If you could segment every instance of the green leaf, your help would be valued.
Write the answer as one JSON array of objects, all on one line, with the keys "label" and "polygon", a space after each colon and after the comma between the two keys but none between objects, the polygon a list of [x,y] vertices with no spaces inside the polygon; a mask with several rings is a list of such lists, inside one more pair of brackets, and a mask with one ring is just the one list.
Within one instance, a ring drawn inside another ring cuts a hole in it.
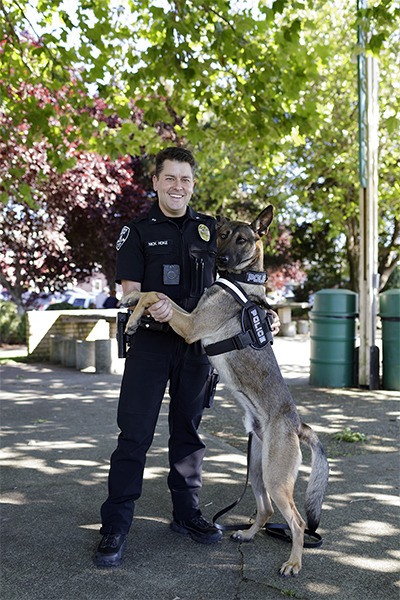
[{"label": "green leaf", "polygon": [[273,2],[272,9],[274,13],[276,13],[280,14],[283,13],[286,3],[287,5],[287,0],[276,0]]},{"label": "green leaf", "polygon": [[28,205],[33,207],[34,206],[34,202],[32,196],[32,192],[31,188],[28,184],[24,183],[22,183],[18,186],[18,190],[21,195]]}]

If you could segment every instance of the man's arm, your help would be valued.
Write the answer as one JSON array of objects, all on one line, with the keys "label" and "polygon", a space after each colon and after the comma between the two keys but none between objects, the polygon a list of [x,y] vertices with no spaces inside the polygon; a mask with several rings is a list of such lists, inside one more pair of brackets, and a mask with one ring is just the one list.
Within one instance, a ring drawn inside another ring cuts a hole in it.
[{"label": "man's arm", "polygon": [[134,291],[141,291],[141,283],[139,282],[132,281],[126,280],[122,280],[121,283],[123,293],[123,297],[130,293]]}]

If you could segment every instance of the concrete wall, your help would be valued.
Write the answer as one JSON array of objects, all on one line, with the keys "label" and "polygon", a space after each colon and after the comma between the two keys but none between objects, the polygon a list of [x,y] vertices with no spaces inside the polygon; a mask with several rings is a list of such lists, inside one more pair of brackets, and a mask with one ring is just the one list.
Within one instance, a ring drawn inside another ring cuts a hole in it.
[{"label": "concrete wall", "polygon": [[27,312],[28,322],[28,353],[34,360],[50,361],[50,353],[51,339],[55,337],[58,339],[69,338],[74,340],[91,341],[102,339],[116,339],[116,316],[119,309],[87,309],[85,310],[43,311],[31,311]]}]

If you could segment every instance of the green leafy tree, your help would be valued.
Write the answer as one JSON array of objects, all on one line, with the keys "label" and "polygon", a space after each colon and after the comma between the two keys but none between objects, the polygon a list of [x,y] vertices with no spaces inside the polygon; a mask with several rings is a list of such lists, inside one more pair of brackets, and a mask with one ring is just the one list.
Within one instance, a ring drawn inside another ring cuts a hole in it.
[{"label": "green leafy tree", "polygon": [[114,287],[115,253],[115,243],[122,225],[145,210],[152,198],[148,194],[150,183],[145,161],[128,157],[112,161],[108,158],[94,153],[79,152],[71,144],[68,153],[75,165],[61,174],[47,161],[47,147],[44,142],[27,146],[22,127],[7,138],[0,140],[0,174],[11,179],[7,194],[8,200],[4,203],[0,216],[2,235],[0,239],[0,283],[9,293],[21,314],[24,310],[26,297],[24,293],[30,290],[53,291],[64,288],[68,282],[83,279],[94,271],[103,271],[110,287]]},{"label": "green leafy tree", "polygon": [[[276,0],[270,5],[197,0],[177,0],[157,6],[147,0],[133,1],[119,5],[109,0],[78,0],[73,14],[58,0],[37,0],[36,24],[30,16],[27,0],[0,0],[1,22],[1,110],[8,121],[3,134],[25,128],[27,147],[47,140],[49,163],[60,169],[70,168],[68,149],[72,142],[78,150],[104,153],[113,160],[119,156],[150,154],[166,143],[186,143],[195,149],[199,164],[198,205],[212,212],[220,210],[246,216],[269,200],[277,207],[277,222],[291,221],[293,233],[300,222],[310,223],[316,234],[326,231],[326,242],[340,254],[342,265],[337,278],[355,287],[358,237],[356,107],[356,26],[360,22],[373,32],[368,48],[379,55],[383,66],[381,143],[387,150],[381,171],[382,209],[380,269],[384,280],[396,259],[396,220],[398,196],[398,149],[391,136],[398,126],[398,89],[395,76],[399,8],[395,3],[383,0],[360,12],[343,0],[323,2]],[[27,81],[36,89],[50,90],[50,97],[21,92],[21,83]],[[4,199],[17,180],[12,175],[2,181]],[[19,186],[17,191],[28,194],[27,188]],[[160,137],[160,130],[168,131],[168,136]]]},{"label": "green leafy tree", "polygon": [[56,210],[63,222],[63,230],[68,246],[68,250],[76,271],[81,277],[100,270],[105,276],[110,289],[115,289],[115,269],[116,255],[115,244],[122,226],[128,221],[148,210],[152,197],[149,193],[151,181],[149,174],[143,169],[140,159],[127,157],[113,161],[94,153],[83,153],[78,155],[76,165],[58,177],[49,181],[45,188],[46,199],[52,211]]},{"label": "green leafy tree", "polygon": [[[318,97],[320,117],[312,135],[304,135],[304,143],[294,148],[287,154],[292,166],[286,173],[292,173],[284,198],[295,198],[301,209],[297,211],[296,238],[296,256],[303,251],[311,264],[306,269],[312,281],[317,273],[325,270],[327,275],[336,274],[336,284],[345,284],[352,289],[358,290],[359,236],[358,120],[357,88],[352,61],[348,60],[352,47],[348,40],[346,30],[337,28],[335,38],[320,22],[316,39],[328,41],[336,60],[322,67],[318,81],[310,82],[313,93]],[[400,115],[400,82],[397,75],[399,64],[397,55],[397,67],[392,61],[394,57],[393,48],[399,48],[399,36],[395,35],[389,44],[383,44],[380,54],[379,100],[380,104],[379,197],[379,272],[381,276],[381,289],[385,286],[399,259],[400,171],[400,140],[393,129]],[[316,245],[322,235],[325,239],[325,254],[314,253],[311,247]],[[304,236],[301,222],[314,239],[313,245],[309,245],[310,237]],[[325,276],[325,281],[333,278]]]}]

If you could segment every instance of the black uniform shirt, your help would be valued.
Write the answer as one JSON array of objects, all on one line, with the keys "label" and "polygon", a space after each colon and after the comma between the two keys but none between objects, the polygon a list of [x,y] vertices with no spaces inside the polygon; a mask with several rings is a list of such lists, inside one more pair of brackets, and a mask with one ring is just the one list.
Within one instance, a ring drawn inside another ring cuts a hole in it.
[{"label": "black uniform shirt", "polygon": [[187,310],[193,310],[204,290],[214,282],[216,273],[215,259],[216,253],[216,222],[214,218],[196,212],[188,206],[185,220],[181,228],[171,219],[164,215],[157,202],[151,208],[148,214],[132,221],[122,228],[117,244],[117,264],[116,283],[126,280],[140,282],[142,291],[158,291],[164,293]]}]

